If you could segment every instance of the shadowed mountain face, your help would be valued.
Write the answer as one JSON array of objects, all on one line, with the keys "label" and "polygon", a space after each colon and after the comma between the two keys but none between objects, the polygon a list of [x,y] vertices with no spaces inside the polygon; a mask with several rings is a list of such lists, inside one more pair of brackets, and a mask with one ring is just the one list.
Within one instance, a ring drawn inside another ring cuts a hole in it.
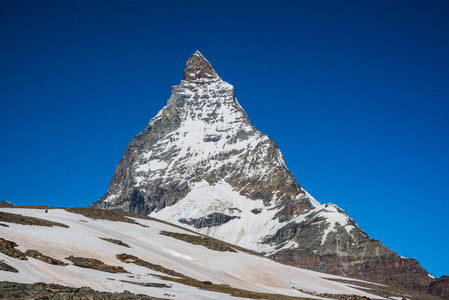
[{"label": "shadowed mountain face", "polygon": [[339,207],[332,204],[322,205],[302,189],[288,168],[278,147],[272,140],[254,127],[235,97],[233,86],[223,81],[200,53],[196,52],[185,65],[184,78],[179,85],[172,88],[172,94],[166,105],[129,144],[104,196],[91,206],[145,214],[189,227],[199,232],[260,252],[280,262],[338,275],[345,275],[382,282],[396,282],[415,289],[427,290],[432,279],[416,260],[403,258],[377,241],[372,239]]}]

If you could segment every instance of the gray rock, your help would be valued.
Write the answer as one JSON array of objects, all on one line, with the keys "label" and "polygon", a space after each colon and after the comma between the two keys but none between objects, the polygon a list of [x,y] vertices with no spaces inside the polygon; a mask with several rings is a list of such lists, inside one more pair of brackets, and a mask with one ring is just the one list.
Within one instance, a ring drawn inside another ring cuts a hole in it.
[{"label": "gray rock", "polygon": [[237,216],[231,216],[220,213],[213,213],[203,217],[195,219],[179,219],[178,221],[184,224],[192,225],[193,226],[197,228],[210,227],[218,226],[226,223],[233,219],[237,218],[241,218]]},{"label": "gray rock", "polygon": [[433,295],[441,297],[443,299],[449,299],[449,276],[442,276],[431,283],[429,289],[429,293]]}]

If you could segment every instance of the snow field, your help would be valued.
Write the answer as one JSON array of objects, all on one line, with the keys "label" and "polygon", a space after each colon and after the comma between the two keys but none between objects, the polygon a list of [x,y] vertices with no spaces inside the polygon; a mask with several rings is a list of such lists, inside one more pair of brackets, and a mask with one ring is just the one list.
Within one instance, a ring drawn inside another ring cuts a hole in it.
[{"label": "snow field", "polygon": [[[139,223],[149,227],[144,227],[134,224],[91,219],[59,209],[53,209],[46,213],[40,209],[20,209],[1,208],[2,211],[36,217],[66,224],[70,228],[33,226],[14,224],[1,228],[1,236],[18,244],[18,249],[24,252],[29,249],[37,250],[44,254],[68,262],[70,266],[55,266],[30,258],[25,262],[0,253],[1,260],[18,269],[19,273],[0,271],[1,280],[30,283],[39,281],[80,287],[87,286],[100,291],[128,291],[162,297],[166,294],[174,295],[179,299],[236,299],[228,295],[203,290],[169,281],[165,281],[150,275],[158,272],[132,264],[123,263],[116,258],[117,254],[124,253],[131,254],[151,263],[156,264],[202,281],[206,280],[218,284],[227,284],[233,287],[257,292],[274,293],[306,297],[312,297],[290,288],[290,276],[292,286],[301,290],[337,294],[341,293],[365,295],[372,298],[376,297],[354,289],[344,284],[326,280],[321,277],[337,277],[283,265],[262,257],[255,256],[240,252],[236,253],[214,251],[199,245],[195,245],[159,234],[162,230],[167,231],[192,234],[181,229],[155,221],[135,219]],[[77,267],[63,258],[71,255],[98,259],[107,264],[122,266],[131,274],[115,274]],[[173,288],[150,288],[122,282],[118,280],[126,280],[142,282],[165,283]],[[118,239],[132,247],[127,248],[99,239],[99,237]]]}]

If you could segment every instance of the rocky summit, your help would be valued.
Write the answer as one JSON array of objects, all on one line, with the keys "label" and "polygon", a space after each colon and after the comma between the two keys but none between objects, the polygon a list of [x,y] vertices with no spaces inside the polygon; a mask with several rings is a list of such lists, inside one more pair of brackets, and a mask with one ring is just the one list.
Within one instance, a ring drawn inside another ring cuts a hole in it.
[{"label": "rocky summit", "polygon": [[144,214],[185,226],[204,234],[262,253],[266,256],[283,263],[328,273],[348,276],[380,282],[397,283],[413,289],[428,290],[432,277],[413,259],[403,258],[366,234],[341,208],[333,204],[321,204],[303,189],[289,170],[280,151],[275,142],[254,127],[235,96],[234,87],[221,79],[203,55],[197,51],[188,60],[184,70],[184,76],[179,85],[172,87],[172,93],[167,103],[148,124],[146,128],[130,142],[104,196],[91,206],[96,207]]}]

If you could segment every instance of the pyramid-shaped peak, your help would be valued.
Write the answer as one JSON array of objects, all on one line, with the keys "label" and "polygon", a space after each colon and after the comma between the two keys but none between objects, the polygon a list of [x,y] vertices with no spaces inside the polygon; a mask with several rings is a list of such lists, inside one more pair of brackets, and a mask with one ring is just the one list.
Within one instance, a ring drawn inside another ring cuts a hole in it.
[{"label": "pyramid-shaped peak", "polygon": [[217,79],[218,77],[217,73],[216,73],[207,59],[197,50],[188,60],[185,67],[184,71],[184,75],[183,79],[186,80],[211,79]]}]

